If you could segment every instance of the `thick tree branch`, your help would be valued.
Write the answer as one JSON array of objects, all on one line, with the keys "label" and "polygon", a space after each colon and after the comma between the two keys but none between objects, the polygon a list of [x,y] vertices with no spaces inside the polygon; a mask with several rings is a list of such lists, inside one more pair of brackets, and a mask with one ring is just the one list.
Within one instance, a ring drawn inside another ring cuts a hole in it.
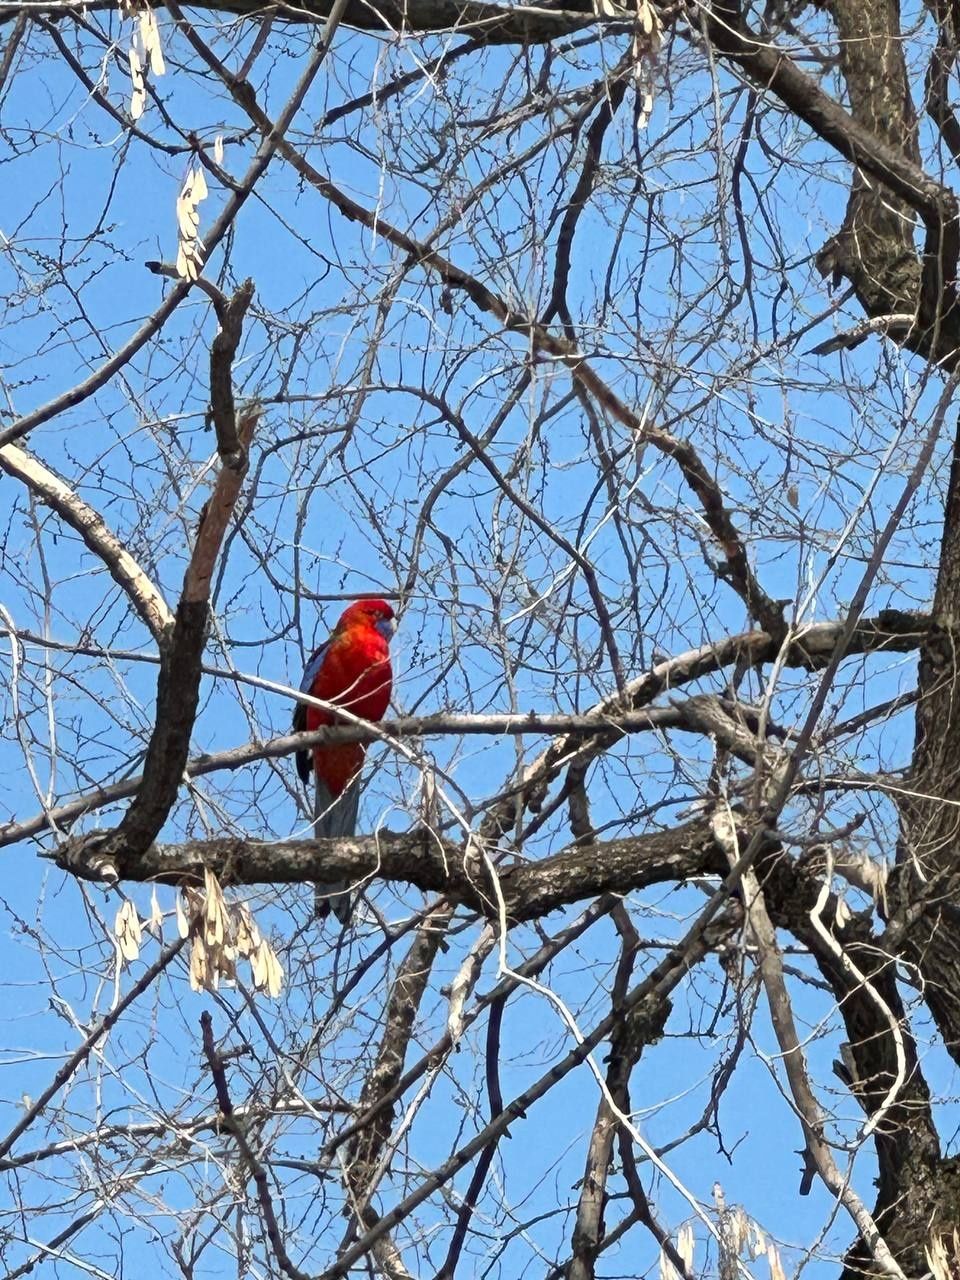
[{"label": "thick tree branch", "polygon": [[162,594],[121,541],[109,528],[99,513],[38,459],[15,445],[0,445],[0,468],[23,483],[34,497],[54,511],[70,528],[74,529],[127,595],[137,613],[161,647],[173,622],[173,616]]},{"label": "thick tree branch", "polygon": [[[441,733],[509,733],[561,731],[561,736],[525,770],[520,789],[495,808],[495,821],[511,824],[519,797],[529,804],[574,758],[589,761],[626,733],[649,728],[679,726],[683,717],[676,707],[639,710],[665,691],[679,687],[737,663],[753,667],[775,660],[780,648],[775,638],[767,633],[755,631],[725,638],[658,662],[652,669],[628,683],[623,698],[615,694],[581,717],[420,717],[385,723],[368,729],[343,726],[252,743],[223,752],[199,756],[184,766],[184,777],[202,777],[221,770],[242,768],[257,760],[283,757],[316,742],[370,741]],[[877,652],[910,652],[919,648],[928,625],[926,614],[886,609],[874,618],[860,622],[846,648],[847,657]],[[0,849],[45,831],[51,819],[62,826],[81,816],[135,795],[143,777],[134,777],[93,790],[46,813],[0,827]],[[783,659],[786,666],[815,670],[829,662],[843,629],[838,621],[813,624],[792,642]],[[609,718],[609,733],[596,731]],[[593,740],[587,745],[583,739],[588,732]]]},{"label": "thick tree branch", "polygon": [[[238,469],[223,467],[202,514],[194,548],[185,573],[182,596],[177,609],[175,624],[163,656],[158,680],[154,727],[146,754],[143,777],[134,799],[116,830],[103,839],[101,854],[106,859],[147,847],[156,838],[174,803],[183,777],[198,706],[202,658],[209,615],[209,594],[213,568],[242,483],[245,465]],[[246,412],[237,431],[240,444],[246,454],[260,410]]]},{"label": "thick tree branch", "polygon": [[[902,335],[906,346],[952,368],[960,345],[960,326],[955,285],[960,238],[960,208],[950,188],[928,176],[920,165],[915,144],[915,123],[907,89],[897,5],[883,0],[835,0],[830,6],[837,20],[846,81],[853,108],[852,115],[828,95],[775,44],[747,29],[736,3],[702,11],[703,27],[716,48],[764,91],[775,95],[820,137],[857,166],[844,230],[822,250],[818,260],[822,272],[849,277],[870,317],[907,313],[915,321]],[[927,231],[922,259],[915,254],[909,210],[919,214]]]},{"label": "thick tree branch", "polygon": [[143,774],[131,803],[116,829],[98,836],[99,854],[105,867],[111,865],[114,858],[145,850],[154,841],[174,804],[183,776],[198,707],[203,655],[209,618],[209,599],[214,566],[246,472],[248,449],[260,411],[256,408],[246,410],[238,426],[234,423],[232,395],[225,397],[223,381],[239,341],[241,319],[253,292],[249,280],[222,311],[230,330],[211,360],[215,418],[221,450],[230,460],[219,472],[212,492],[202,511],[173,626],[163,637],[153,728],[147,749]]},{"label": "thick tree branch", "polygon": [[[548,5],[514,6],[471,0],[387,0],[374,6],[359,0],[348,0],[340,24],[357,30],[388,34],[455,33],[471,36],[474,41],[488,45],[526,45],[548,43],[589,27],[618,32],[633,29],[630,17],[612,19],[601,16],[592,3],[574,0],[557,7]],[[277,4],[274,16],[283,21],[296,24],[325,22],[334,8],[335,0],[307,0],[302,4]],[[80,11],[91,12],[111,9],[110,0],[93,0],[83,5],[77,0],[40,0],[27,6],[29,13],[58,20]],[[202,11],[228,13],[251,18],[261,18],[264,6],[256,0],[202,0],[193,6]],[[0,5],[0,24],[18,17],[26,7],[21,3],[4,3]]]},{"label": "thick tree branch", "polygon": [[219,290],[214,295],[214,305],[220,324],[220,328],[211,345],[210,366],[211,417],[216,435],[219,457],[225,468],[242,474],[247,462],[246,450],[239,437],[235,411],[232,377],[233,362],[241,339],[243,319],[253,297],[254,287],[252,280],[247,279],[229,300],[220,300]]},{"label": "thick tree branch", "polygon": [[[788,931],[809,950],[832,991],[845,1024],[852,1075],[849,1086],[868,1119],[885,1109],[881,1122],[872,1132],[879,1168],[878,1193],[872,1216],[902,1268],[911,1276],[924,1270],[929,1221],[935,1216],[938,1191],[954,1178],[953,1163],[942,1160],[927,1087],[897,985],[895,955],[874,932],[869,912],[855,914],[832,928],[836,948],[826,946],[813,921],[824,876],[830,874],[823,849],[815,849],[798,861],[767,855],[757,863],[757,880],[762,886],[766,908],[775,925]],[[850,1252],[843,1280],[852,1280],[870,1266],[869,1254],[859,1241]],[[889,1018],[896,1017],[903,1046],[905,1075],[896,1098],[890,1106],[887,1095],[901,1068]],[[831,895],[821,917],[837,922],[837,901]],[[854,962],[845,965],[840,955]]]},{"label": "thick tree branch", "polygon": [[[132,846],[118,847],[109,857],[97,832],[66,843],[54,855],[58,865],[88,880],[126,880],[175,884],[202,881],[205,867],[213,871],[223,885],[304,883],[345,879],[356,881],[369,876],[409,884],[428,892],[437,892],[495,919],[496,903],[481,865],[464,865],[464,849],[423,830],[400,834],[384,831],[375,836],[331,839],[256,841],[232,837],[170,845],[152,845],[142,853]],[[604,893],[625,893],[656,883],[678,881],[724,868],[708,819],[699,819],[666,831],[572,848],[536,862],[500,868],[500,885],[511,921],[534,920],[562,906]]]},{"label": "thick tree branch", "polygon": [[736,12],[726,7],[702,13],[705,30],[718,51],[746,72],[750,79],[768,92],[775,94],[789,109],[838,152],[894,192],[922,217],[933,245],[943,257],[945,281],[954,281],[957,255],[958,205],[951,190],[928,176],[917,162],[864,127],[810,78],[774,43],[751,32]]}]

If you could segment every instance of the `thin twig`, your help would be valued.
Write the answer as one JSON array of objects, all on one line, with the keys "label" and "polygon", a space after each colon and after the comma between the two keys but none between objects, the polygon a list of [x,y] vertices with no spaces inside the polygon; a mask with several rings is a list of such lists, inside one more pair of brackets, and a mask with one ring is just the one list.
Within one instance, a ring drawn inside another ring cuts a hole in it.
[{"label": "thin twig", "polygon": [[213,1081],[219,1108],[223,1118],[223,1128],[233,1136],[256,1187],[256,1192],[268,1237],[279,1267],[292,1280],[310,1280],[309,1275],[296,1267],[287,1253],[274,1208],[267,1175],[265,1170],[248,1143],[242,1121],[235,1113],[230,1096],[224,1065],[213,1040],[212,1017],[208,1011],[204,1011],[200,1018],[203,1048]]},{"label": "thin twig", "polygon": [[0,1140],[0,1160],[7,1155],[14,1143],[34,1122],[45,1109],[48,1103],[71,1078],[85,1061],[95,1046],[112,1028],[136,999],[151,987],[154,981],[169,965],[185,945],[186,939],[178,938],[164,950],[153,964],[149,966],[127,993],[104,1017],[60,1068],[49,1085],[30,1106],[5,1139]]}]

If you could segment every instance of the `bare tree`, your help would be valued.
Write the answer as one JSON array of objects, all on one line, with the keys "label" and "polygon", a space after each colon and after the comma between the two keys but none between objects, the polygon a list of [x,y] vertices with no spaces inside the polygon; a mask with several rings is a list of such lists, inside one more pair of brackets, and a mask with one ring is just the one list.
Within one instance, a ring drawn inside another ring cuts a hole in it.
[{"label": "bare tree", "polygon": [[[0,455],[4,909],[0,1257],[6,1274],[342,1277],[683,1277],[816,1273],[944,1280],[960,1266],[960,1170],[953,1071],[960,1062],[960,475],[957,420],[960,125],[952,108],[960,19],[949,5],[827,0],[823,5],[503,4],[464,0],[314,0],[300,6],[0,0],[0,137],[4,323]],[[385,596],[400,618],[391,717],[290,734],[304,660],[350,599]],[[370,743],[357,837],[315,840],[293,753],[332,741]],[[347,927],[313,921],[311,885],[346,880],[359,902]]]}]

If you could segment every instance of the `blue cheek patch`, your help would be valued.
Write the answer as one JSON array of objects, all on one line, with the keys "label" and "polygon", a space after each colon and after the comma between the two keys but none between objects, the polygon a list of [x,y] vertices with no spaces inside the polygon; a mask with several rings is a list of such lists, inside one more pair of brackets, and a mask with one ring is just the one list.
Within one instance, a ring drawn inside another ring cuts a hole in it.
[{"label": "blue cheek patch", "polygon": [[384,640],[389,644],[396,631],[396,622],[392,619],[378,619],[374,624],[375,628]]}]

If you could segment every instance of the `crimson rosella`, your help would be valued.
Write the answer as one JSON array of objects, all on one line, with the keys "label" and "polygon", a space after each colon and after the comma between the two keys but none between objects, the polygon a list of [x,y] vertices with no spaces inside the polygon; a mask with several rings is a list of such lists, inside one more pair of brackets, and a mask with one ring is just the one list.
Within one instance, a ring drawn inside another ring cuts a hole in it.
[{"label": "crimson rosella", "polygon": [[[382,599],[364,599],[351,604],[343,613],[329,639],[309,658],[301,684],[301,691],[343,707],[358,717],[374,722],[381,720],[389,704],[392,682],[389,642],[397,628],[392,608]],[[315,776],[315,837],[341,837],[355,834],[359,797],[359,778],[367,748],[363,743],[313,747],[296,753],[297,772],[304,783],[308,783],[311,766]],[[352,904],[347,882],[323,884],[317,888],[316,915],[324,918],[331,910],[342,924],[350,920]],[[292,721],[295,733],[338,723],[336,714],[297,703]]]}]

